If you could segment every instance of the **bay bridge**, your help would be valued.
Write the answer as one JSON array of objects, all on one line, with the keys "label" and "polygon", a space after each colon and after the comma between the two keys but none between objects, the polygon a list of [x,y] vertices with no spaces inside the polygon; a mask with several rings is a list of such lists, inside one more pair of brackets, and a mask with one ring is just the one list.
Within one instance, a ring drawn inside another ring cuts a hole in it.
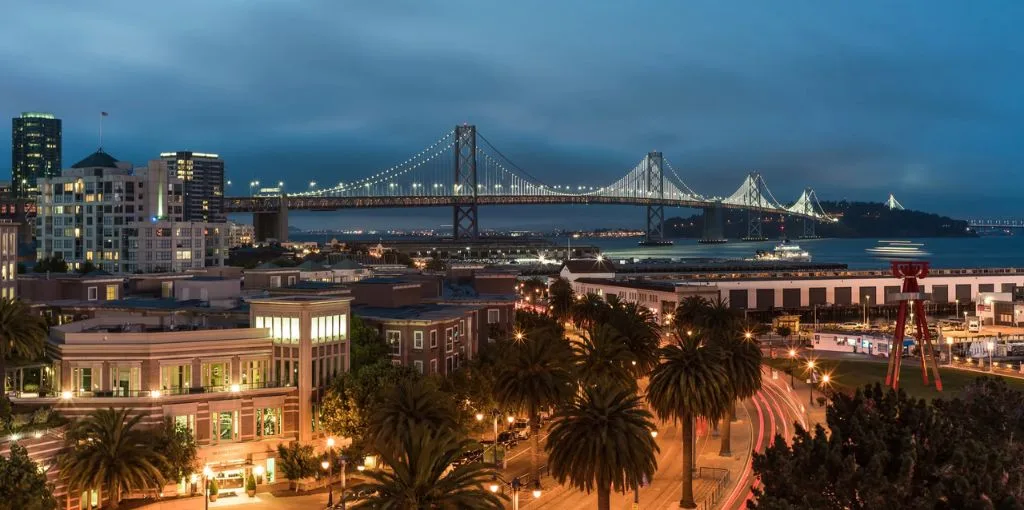
[{"label": "bay bridge", "polygon": [[[808,186],[793,203],[785,205],[774,197],[759,172],[750,172],[738,188],[728,196],[701,195],[686,185],[679,173],[661,152],[648,152],[619,180],[604,186],[550,185],[515,164],[478,132],[475,125],[459,125],[426,148],[397,165],[349,182],[302,192],[266,194],[224,198],[227,213],[253,213],[257,239],[287,240],[289,210],[329,211],[356,208],[450,207],[453,212],[453,238],[459,240],[476,240],[479,236],[479,207],[505,205],[605,204],[639,206],[646,209],[646,237],[648,241],[664,241],[664,207],[702,208],[704,216],[703,242],[721,242],[725,240],[723,225],[724,209],[745,210],[747,214],[747,238],[763,240],[762,219],[765,214],[777,214],[802,219],[804,236],[814,236],[816,223],[837,221],[823,210],[813,189]],[[554,177],[552,171],[543,174],[546,180]]]}]

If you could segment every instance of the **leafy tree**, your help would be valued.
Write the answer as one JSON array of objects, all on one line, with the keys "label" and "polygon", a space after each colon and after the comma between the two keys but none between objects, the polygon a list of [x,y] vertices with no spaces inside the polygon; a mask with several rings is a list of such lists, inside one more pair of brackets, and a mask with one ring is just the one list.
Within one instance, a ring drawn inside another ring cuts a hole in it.
[{"label": "leafy tree", "polygon": [[433,431],[458,429],[458,420],[453,404],[447,395],[439,391],[432,382],[407,379],[399,382],[385,392],[381,400],[377,403],[369,417],[367,426],[372,444],[390,448],[401,447],[413,429],[422,428]]},{"label": "leafy tree", "polygon": [[197,457],[197,445],[192,433],[188,428],[174,423],[171,419],[167,418],[154,436],[154,450],[160,454],[164,461],[161,467],[161,472],[165,479],[179,481],[196,472],[198,464]]},{"label": "leafy tree", "polygon": [[549,291],[549,301],[552,311],[552,315],[557,318],[559,322],[563,323],[572,317],[572,308],[575,302],[575,296],[570,283],[563,278],[558,278],[551,285]]},{"label": "leafy tree", "polygon": [[651,434],[655,428],[651,415],[644,407],[640,399],[630,390],[607,386],[587,387],[581,396],[557,412],[545,448],[548,452],[552,475],[562,485],[568,480],[575,488],[589,492],[596,489],[598,497],[598,510],[610,509],[610,490],[624,491],[638,486],[643,479],[651,480],[657,467],[655,454],[659,449]]},{"label": "leafy tree", "polygon": [[49,272],[54,273],[68,273],[68,265],[62,258],[56,257],[51,257],[47,258],[38,259],[32,270],[37,273],[45,273]]},{"label": "leafy tree", "polygon": [[369,414],[382,394],[403,379],[420,379],[420,375],[414,368],[394,365],[387,360],[362,367],[356,372],[347,372],[333,379],[322,401],[321,423],[329,433],[360,440],[365,432]]},{"label": "leafy tree", "polygon": [[382,461],[390,467],[391,471],[377,470],[363,473],[369,480],[353,487],[351,492],[367,492],[373,495],[354,504],[353,509],[384,509],[407,510],[432,508],[436,509],[495,510],[504,508],[506,496],[493,493],[485,488],[498,474],[491,466],[481,463],[469,463],[451,467],[472,444],[469,440],[459,440],[449,431],[432,431],[425,427],[415,427],[403,440],[403,447],[396,449],[380,448]]},{"label": "leafy tree", "polygon": [[542,409],[558,405],[568,400],[572,393],[572,376],[570,370],[571,349],[564,337],[554,336],[546,329],[527,331],[524,340],[516,343],[509,359],[498,376],[495,385],[496,400],[503,406],[526,414],[529,418],[532,444],[531,453],[531,473],[535,476],[539,476],[539,414]]},{"label": "leafy tree", "polygon": [[[303,478],[314,476],[318,473],[318,463],[312,445],[301,445],[296,440],[287,445],[279,444],[277,448],[277,464],[286,478],[293,481],[297,481]],[[297,485],[292,486],[297,490]]]},{"label": "leafy tree", "polygon": [[83,264],[75,271],[80,274],[87,274],[91,272],[95,271],[99,268],[91,261],[87,261]]},{"label": "leafy tree", "polygon": [[611,386],[635,391],[636,385],[633,368],[635,359],[618,330],[608,325],[597,325],[583,332],[581,341],[573,345],[573,365],[581,385],[585,387],[602,386]]},{"label": "leafy tree", "polygon": [[51,484],[47,483],[45,472],[41,472],[37,463],[30,459],[25,448],[15,443],[10,444],[10,455],[6,457],[0,455],[0,507],[23,510],[56,510],[57,502],[53,496],[54,488]]},{"label": "leafy tree", "polygon": [[[653,313],[647,308],[632,302],[624,302],[611,307],[607,323],[614,328],[622,335],[622,339],[636,362],[634,369],[634,376],[638,378],[648,375],[657,363],[660,346],[660,329]],[[608,296],[610,304],[612,296]]]},{"label": "leafy tree", "polygon": [[788,339],[792,332],[791,328],[787,326],[778,326],[776,329],[776,334],[786,339]]},{"label": "leafy tree", "polygon": [[677,331],[673,333],[675,342],[661,349],[661,362],[652,373],[647,393],[648,401],[661,420],[673,419],[682,423],[682,458],[683,462],[681,508],[696,508],[693,493],[693,479],[694,454],[692,450],[695,418],[701,416],[714,419],[722,415],[730,400],[728,377],[722,364],[720,349],[713,343],[709,343],[698,335]]},{"label": "leafy tree", "polygon": [[350,372],[358,372],[362,367],[371,365],[389,359],[391,351],[385,340],[376,329],[369,326],[359,317],[353,315],[350,325],[351,359]]},{"label": "leafy tree", "polygon": [[165,480],[161,468],[168,462],[162,455],[154,450],[151,434],[138,427],[143,414],[131,415],[132,409],[97,409],[82,420],[74,423],[66,435],[66,451],[59,459],[60,471],[67,476],[70,488],[75,492],[101,487],[111,498],[111,507],[118,508],[123,492],[162,486]]},{"label": "leafy tree", "polygon": [[[1024,509],[1024,466],[1021,462],[1022,447],[1011,442],[1005,426],[1017,420],[988,412],[1019,401],[1020,395],[1012,395],[982,380],[965,400],[939,401],[933,406],[876,384],[857,391],[853,396],[837,394],[827,412],[828,433],[820,425],[811,433],[798,425],[791,446],[779,438],[762,454],[754,454],[753,467],[762,484],[755,492],[756,500],[750,507],[761,509],[865,509],[882,507],[916,509]],[[977,395],[997,392],[1009,401],[991,404],[976,399]]]},{"label": "leafy tree", "polygon": [[[47,327],[45,322],[40,316],[33,314],[24,302],[0,297],[0,400],[6,401],[7,397],[6,386],[6,361],[14,356],[19,356],[24,358],[35,359],[43,355],[47,333]],[[10,418],[9,414],[0,416],[1,420],[6,421]]]}]

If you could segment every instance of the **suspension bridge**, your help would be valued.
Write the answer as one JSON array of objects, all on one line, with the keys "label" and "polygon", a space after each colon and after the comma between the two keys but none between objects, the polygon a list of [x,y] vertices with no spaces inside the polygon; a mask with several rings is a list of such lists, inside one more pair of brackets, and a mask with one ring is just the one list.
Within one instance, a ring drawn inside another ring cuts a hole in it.
[{"label": "suspension bridge", "polygon": [[365,177],[331,186],[294,193],[256,194],[252,196],[225,198],[225,210],[230,213],[253,213],[257,239],[287,239],[287,211],[292,210],[326,211],[355,208],[451,207],[453,211],[453,235],[455,239],[477,239],[479,235],[478,211],[480,206],[510,205],[605,204],[640,206],[646,208],[646,231],[648,241],[663,241],[664,207],[682,207],[703,209],[705,217],[702,242],[723,242],[723,211],[727,209],[747,210],[747,238],[762,239],[762,219],[765,214],[779,214],[803,220],[804,236],[814,236],[816,222],[836,222],[823,210],[813,189],[808,187],[790,206],[775,199],[760,172],[749,173],[735,192],[727,196],[703,195],[692,190],[661,152],[649,152],[621,178],[606,186],[554,185],[546,183],[512,162],[472,125],[460,125],[403,162]]}]

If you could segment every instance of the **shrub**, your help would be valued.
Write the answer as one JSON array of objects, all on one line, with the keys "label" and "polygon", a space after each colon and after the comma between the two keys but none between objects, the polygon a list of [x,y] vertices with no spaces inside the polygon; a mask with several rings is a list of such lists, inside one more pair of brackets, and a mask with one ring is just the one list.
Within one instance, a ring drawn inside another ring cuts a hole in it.
[{"label": "shrub", "polygon": [[246,482],[246,486],[245,487],[247,491],[255,491],[257,487],[256,480],[254,476],[255,475],[250,474]]},{"label": "shrub", "polygon": [[216,478],[211,478],[209,482],[209,496],[216,496],[219,492],[219,486],[217,482]]}]

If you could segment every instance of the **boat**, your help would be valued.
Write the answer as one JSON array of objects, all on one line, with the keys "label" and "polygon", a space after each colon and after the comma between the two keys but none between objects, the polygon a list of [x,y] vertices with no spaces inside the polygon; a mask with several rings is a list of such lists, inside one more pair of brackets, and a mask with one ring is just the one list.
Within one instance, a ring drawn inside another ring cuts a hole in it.
[{"label": "boat", "polygon": [[784,240],[776,245],[774,249],[770,251],[762,250],[757,251],[754,258],[747,260],[762,261],[774,261],[797,262],[810,262],[812,257],[807,251],[801,249],[799,245],[792,243],[788,240]]},{"label": "boat", "polygon": [[921,249],[924,245],[921,243],[915,243],[911,241],[901,240],[879,240],[877,246],[865,250],[877,258],[888,259],[901,259],[908,260],[930,255],[931,254]]},{"label": "boat", "polygon": [[638,246],[645,247],[659,247],[672,246],[674,245],[673,241],[665,240],[642,240],[638,242]]}]

